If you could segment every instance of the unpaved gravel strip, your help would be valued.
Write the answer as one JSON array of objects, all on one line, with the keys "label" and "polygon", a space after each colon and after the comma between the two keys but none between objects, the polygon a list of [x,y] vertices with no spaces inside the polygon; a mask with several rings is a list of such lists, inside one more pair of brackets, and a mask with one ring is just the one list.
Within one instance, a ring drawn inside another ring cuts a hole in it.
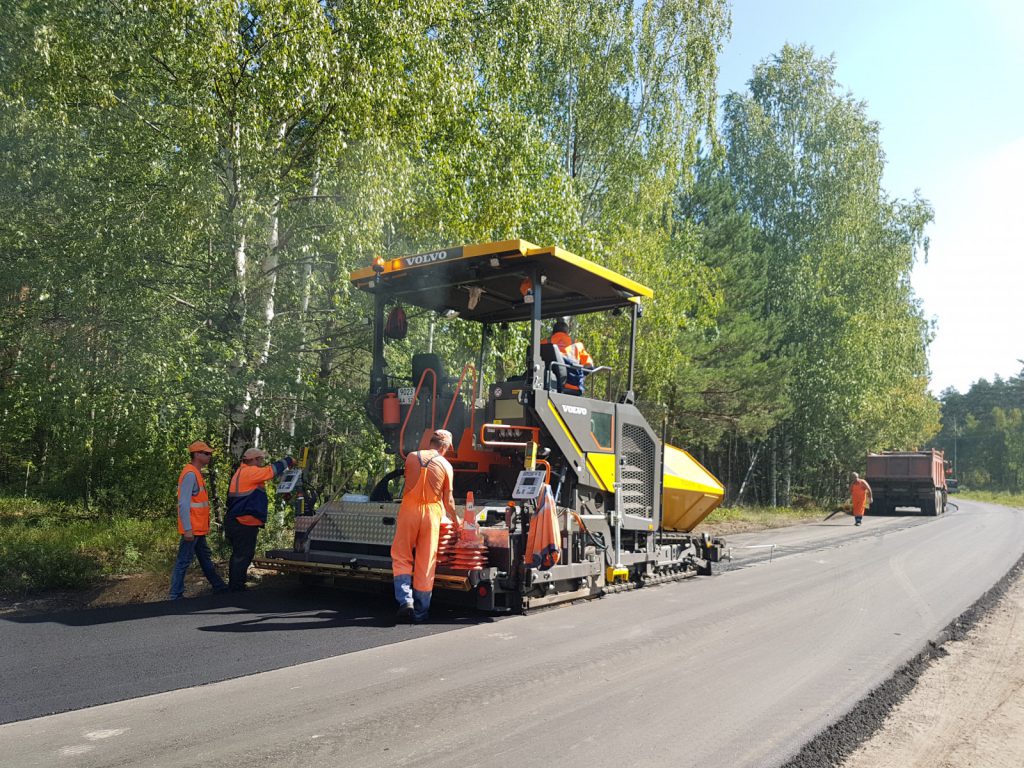
[{"label": "unpaved gravel strip", "polygon": [[841,719],[816,737],[781,768],[964,768],[980,766],[987,768],[1020,768],[1024,761],[1024,564],[1024,557],[996,584],[915,657]]},{"label": "unpaved gravel strip", "polygon": [[913,692],[897,707],[881,729],[843,764],[843,768],[966,768],[971,765],[992,768],[1018,768],[1024,764],[1024,587],[1024,577],[1018,577],[998,605],[978,623],[962,641],[945,645],[948,655],[934,661],[920,678]]}]

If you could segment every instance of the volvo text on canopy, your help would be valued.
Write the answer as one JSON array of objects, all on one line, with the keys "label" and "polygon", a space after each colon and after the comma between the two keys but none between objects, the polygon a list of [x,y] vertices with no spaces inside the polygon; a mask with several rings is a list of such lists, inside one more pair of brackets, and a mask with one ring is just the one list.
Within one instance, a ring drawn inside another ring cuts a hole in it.
[{"label": "volvo text on canopy", "polygon": [[[352,283],[373,298],[372,366],[365,410],[396,458],[396,468],[377,483],[368,497],[346,496],[321,506],[316,515],[297,518],[294,550],[275,550],[259,561],[262,566],[330,579],[339,584],[390,586],[390,546],[397,517],[404,457],[425,446],[436,428],[453,432],[454,493],[462,515],[468,493],[476,500],[472,516],[480,525],[472,555],[443,532],[434,594],[462,598],[487,611],[518,610],[706,572],[722,554],[723,541],[690,533],[723,499],[723,486],[685,451],[663,444],[637,407],[634,385],[636,335],[644,301],[654,296],[648,287],[559,248],[516,240],[455,247],[376,263],[351,275]],[[553,344],[541,344],[554,319],[606,312],[610,322],[628,323],[629,354],[624,371],[601,366],[585,369]],[[478,348],[457,361],[425,350],[397,365],[387,359],[388,339],[404,335],[406,308],[479,325]],[[530,521],[545,485],[549,486],[557,512],[557,565],[531,565]],[[522,363],[498,377],[490,356],[495,329],[522,323],[528,342]],[[564,391],[572,378],[585,382],[582,395]]]}]

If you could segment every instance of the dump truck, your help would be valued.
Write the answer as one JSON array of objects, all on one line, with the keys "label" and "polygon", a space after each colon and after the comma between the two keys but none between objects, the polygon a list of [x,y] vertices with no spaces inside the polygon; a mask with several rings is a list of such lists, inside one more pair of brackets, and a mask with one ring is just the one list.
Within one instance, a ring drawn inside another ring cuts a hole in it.
[{"label": "dump truck", "polygon": [[[634,390],[637,330],[644,302],[654,296],[650,288],[563,249],[516,240],[453,247],[375,263],[350,275],[352,285],[372,296],[372,357],[366,413],[397,461],[366,495],[348,494],[320,505],[315,514],[296,517],[293,548],[272,550],[256,561],[259,566],[343,586],[391,591],[390,550],[398,514],[405,456],[427,446],[434,430],[445,428],[455,436],[448,458],[454,469],[454,496],[460,517],[471,493],[477,542],[472,553],[459,554],[460,542],[442,542],[434,591],[435,599],[463,602],[487,612],[514,612],[712,572],[712,564],[722,559],[725,541],[693,530],[723,500],[724,486],[687,451],[666,444],[640,411]],[[552,321],[596,313],[629,344],[618,371],[604,365],[584,370],[542,339]],[[454,352],[470,359],[451,360],[430,349],[413,353],[405,341],[407,318],[475,324],[460,327],[479,338],[479,346]],[[530,520],[545,488],[553,495],[558,520],[559,558],[551,568],[532,565],[526,557]],[[506,340],[517,326],[526,351],[512,361],[492,359],[496,333]],[[564,385],[569,372],[585,381],[583,394],[565,392]]]},{"label": "dump truck", "polygon": [[888,451],[868,454],[866,466],[866,479],[873,491],[872,513],[891,513],[898,508],[917,508],[926,515],[937,515],[946,511],[947,493],[943,452],[938,450],[922,451]]}]

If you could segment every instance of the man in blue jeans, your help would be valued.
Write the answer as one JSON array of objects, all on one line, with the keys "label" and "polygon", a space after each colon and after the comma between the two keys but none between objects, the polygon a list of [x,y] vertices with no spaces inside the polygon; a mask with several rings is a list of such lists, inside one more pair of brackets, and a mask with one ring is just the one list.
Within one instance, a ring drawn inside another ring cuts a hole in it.
[{"label": "man in blue jeans", "polygon": [[210,503],[201,470],[211,462],[212,448],[203,441],[195,441],[189,447],[191,460],[181,471],[178,481],[178,529],[180,536],[178,553],[172,576],[169,599],[174,600],[183,597],[185,574],[194,558],[198,559],[201,569],[216,593],[227,587],[215,569],[206,537],[210,529]]}]

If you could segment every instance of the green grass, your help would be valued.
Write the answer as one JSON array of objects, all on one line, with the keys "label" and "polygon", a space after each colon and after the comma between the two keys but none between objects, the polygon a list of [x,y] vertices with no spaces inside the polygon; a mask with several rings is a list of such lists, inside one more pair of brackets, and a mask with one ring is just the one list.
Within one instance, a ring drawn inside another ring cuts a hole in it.
[{"label": "green grass", "polygon": [[171,519],[140,519],[123,515],[95,517],[74,506],[13,497],[0,497],[0,594],[24,594],[53,589],[75,589],[89,586],[104,576],[170,569],[177,548],[177,533]]},{"label": "green grass", "polygon": [[738,506],[726,508],[720,507],[710,514],[702,523],[710,524],[742,522],[765,527],[777,527],[805,521],[824,519],[832,511],[816,506],[802,506],[798,508],[785,507]]},{"label": "green grass", "polygon": [[998,492],[987,491],[968,489],[964,489],[955,494],[951,495],[949,498],[954,504],[958,498],[966,498],[978,501],[999,504],[1013,507],[1024,508],[1024,493]]},{"label": "green grass", "polygon": [[[143,512],[138,515],[97,515],[71,504],[0,495],[0,595],[22,595],[54,589],[81,589],[94,584],[103,577],[148,572],[170,575],[179,539],[174,519],[169,513],[156,516]],[[270,548],[292,546],[291,514],[287,515],[284,526],[277,526],[277,512],[271,509],[267,527],[260,535],[257,550],[258,554]],[[207,537],[215,560],[226,561],[230,553],[230,545],[224,543],[218,531]]]}]

